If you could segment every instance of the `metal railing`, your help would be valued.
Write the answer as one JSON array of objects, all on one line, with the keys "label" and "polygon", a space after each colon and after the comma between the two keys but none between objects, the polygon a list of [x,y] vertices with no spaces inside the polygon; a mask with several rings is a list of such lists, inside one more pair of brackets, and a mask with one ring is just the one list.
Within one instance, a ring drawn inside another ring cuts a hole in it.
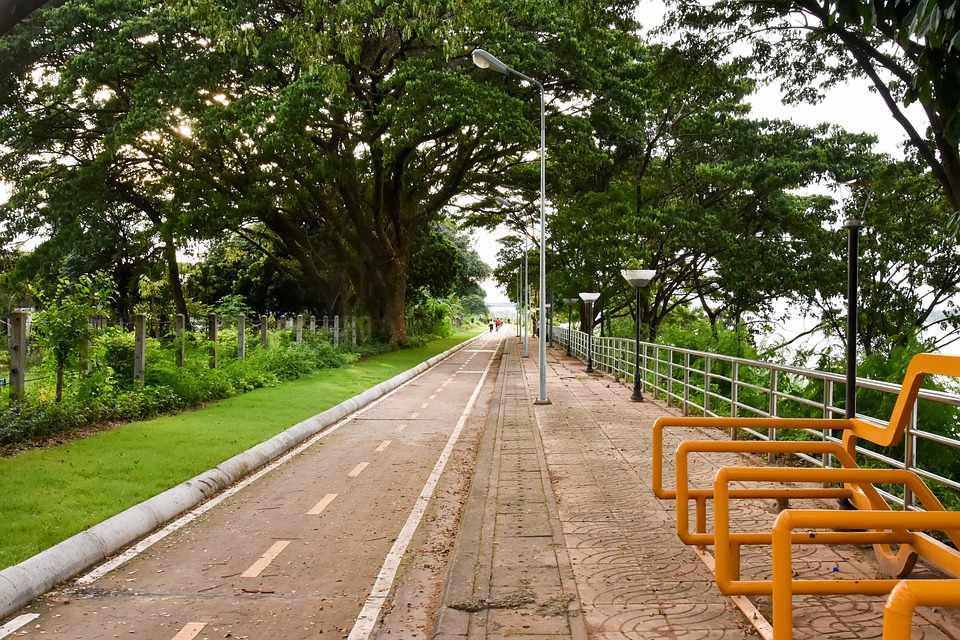
[{"label": "metal railing", "polygon": [[[738,417],[806,417],[843,418],[846,377],[841,374],[753,360],[653,343],[640,342],[640,371],[643,389],[688,414]],[[861,446],[856,447],[866,465],[907,469],[934,483],[932,487],[942,497],[952,494],[952,507],[960,506],[960,482],[954,473],[949,477],[932,469],[923,453],[940,450],[940,459],[960,459],[960,395],[927,389],[919,392],[902,445],[883,451]],[[633,381],[636,342],[631,338],[593,336],[593,369],[626,381]],[[858,395],[879,394],[873,399],[887,414],[883,417],[857,413],[857,417],[883,426],[902,385],[863,378],[857,378]],[[921,401],[946,407],[950,434],[943,434],[925,430],[919,420]],[[554,340],[565,347],[569,344],[572,356],[586,361],[588,336],[585,332],[559,327],[554,330]],[[806,429],[792,435],[796,438],[841,442],[837,431]],[[900,494],[881,491],[892,503],[908,509],[919,510],[908,489]],[[776,440],[777,430],[739,429],[758,439]],[[826,454],[818,459],[804,454],[794,454],[819,467],[833,465],[832,457]],[[951,455],[942,456],[942,447],[948,447]]]}]

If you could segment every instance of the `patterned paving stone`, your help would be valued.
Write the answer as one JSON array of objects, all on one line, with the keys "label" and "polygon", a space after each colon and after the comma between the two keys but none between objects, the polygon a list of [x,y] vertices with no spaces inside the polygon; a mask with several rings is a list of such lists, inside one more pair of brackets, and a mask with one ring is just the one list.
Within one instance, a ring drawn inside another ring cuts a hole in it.
[{"label": "patterned paving stone", "polygon": [[[548,357],[548,393],[553,405],[536,408],[549,475],[559,513],[563,535],[590,638],[600,640],[757,638],[756,632],[731,601],[716,590],[712,575],[690,547],[683,545],[675,535],[676,504],[652,497],[650,427],[655,419],[672,411],[659,402],[631,403],[628,388],[603,376],[582,374],[583,365],[554,350]],[[884,598],[856,596],[823,597],[802,596],[794,598],[795,639],[879,638]],[[872,577],[878,573],[869,547],[829,547],[797,544],[794,549],[795,565],[799,578]],[[955,611],[918,610],[913,638],[927,640],[960,640],[960,618]],[[732,454],[692,454],[689,461],[692,484],[710,488],[716,471],[724,465],[766,465],[766,459]],[[737,531],[769,530],[779,510],[776,501],[735,501],[730,529]],[[729,430],[676,431],[665,436],[665,477],[672,486],[674,474],[671,452],[687,437],[729,439]],[[770,578],[770,548],[746,546],[742,551],[743,578]],[[528,389],[536,390],[536,361],[524,363]],[[793,507],[836,508],[828,502],[795,501]],[[770,618],[770,598],[756,597],[753,603]],[[712,529],[712,504],[708,509],[708,529]],[[695,516],[691,502],[690,521]]]}]

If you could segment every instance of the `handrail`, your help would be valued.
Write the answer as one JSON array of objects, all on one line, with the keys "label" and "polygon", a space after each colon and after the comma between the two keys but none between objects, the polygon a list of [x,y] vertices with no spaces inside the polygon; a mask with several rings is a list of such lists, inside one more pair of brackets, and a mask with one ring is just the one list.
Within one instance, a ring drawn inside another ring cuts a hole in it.
[{"label": "handrail", "polygon": [[[778,417],[783,415],[782,403],[790,403],[816,410],[825,418],[843,417],[844,409],[834,402],[835,393],[847,381],[843,374],[641,341],[640,346],[642,387],[682,409],[684,414],[693,413],[716,417],[725,415],[738,416]],[[960,493],[960,478],[947,477],[925,467],[918,450],[919,444],[945,446],[960,450],[960,439],[954,434],[937,434],[924,430],[918,422],[917,408],[919,399],[960,408],[960,394],[919,388],[920,379],[915,371],[908,370],[907,378],[917,396],[910,401],[899,399],[892,416],[903,437],[902,457],[897,460],[890,457],[889,451],[881,452],[858,445],[855,452],[882,465],[916,471],[924,477]],[[594,336],[593,340],[594,364],[596,370],[632,381],[635,344],[632,338]],[[569,343],[572,356],[586,360],[587,333],[558,326],[554,331],[554,339],[565,348]],[[778,385],[784,375],[824,386],[822,399],[813,399],[793,394]],[[904,385],[857,377],[857,388],[885,394],[899,395]],[[876,434],[890,426],[889,416],[873,416],[857,412],[856,417],[863,429]],[[907,509],[920,510],[908,488],[902,496],[880,491],[886,499]],[[768,386],[742,379],[745,368],[767,372]],[[747,390],[754,396],[765,394],[767,399],[763,407],[751,406],[739,394]],[[834,457],[826,453],[820,458],[799,454],[807,462],[820,466],[831,466]],[[761,431],[749,429],[740,429],[761,440],[776,440],[776,431]],[[830,431],[808,429],[807,432],[825,441],[840,442]],[[937,370],[937,356],[928,356],[924,368]]]}]

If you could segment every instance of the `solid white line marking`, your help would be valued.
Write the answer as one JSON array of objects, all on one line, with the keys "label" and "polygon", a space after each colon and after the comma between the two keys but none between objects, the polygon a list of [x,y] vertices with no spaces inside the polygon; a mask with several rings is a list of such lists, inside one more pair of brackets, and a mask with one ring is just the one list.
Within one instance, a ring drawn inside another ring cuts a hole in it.
[{"label": "solid white line marking", "polygon": [[290,544],[290,540],[279,540],[272,545],[257,561],[241,574],[241,577],[248,578],[257,578],[283,550]]},{"label": "solid white line marking", "polygon": [[418,418],[420,414],[418,413],[420,412],[414,412],[410,415],[409,419],[414,420]]},{"label": "solid white line marking", "polygon": [[174,636],[172,640],[192,640],[206,627],[206,623],[192,622],[187,624]]},{"label": "solid white line marking", "polygon": [[486,370],[478,382],[421,492],[410,514],[387,556],[370,593],[349,635],[347,640],[369,640],[385,601],[391,589],[401,561],[425,513],[441,475],[480,393],[494,358],[491,357],[486,366]]},{"label": "solid white line marking", "polygon": [[406,429],[407,425],[406,423],[401,423],[397,428],[396,430],[398,433],[403,431]]},{"label": "solid white line marking", "polygon": [[355,418],[374,408],[394,395],[434,370],[434,365],[368,405],[336,422],[255,473],[242,480],[142,540],[122,553],[96,567],[76,580],[77,585],[88,585],[128,562],[171,534],[187,525],[225,500],[298,455],[320,440],[334,433]]},{"label": "solid white line marking", "polygon": [[306,515],[320,515],[333,501],[339,494],[331,493],[325,495],[322,499],[307,512]]},{"label": "solid white line marking", "polygon": [[2,626],[0,626],[0,639],[4,638],[40,617],[38,613],[29,613],[18,616]]},{"label": "solid white line marking", "polygon": [[354,467],[348,474],[348,477],[355,478],[359,476],[369,464],[368,462],[361,462]]},{"label": "solid white line marking", "polygon": [[391,444],[391,440],[384,440],[376,449],[375,451],[379,453],[380,453],[386,450],[389,445]]},{"label": "solid white line marking", "polygon": [[426,409],[429,405],[431,403],[427,402],[425,402],[421,404],[420,408],[422,409]]},{"label": "solid white line marking", "polygon": [[433,400],[437,397],[437,393],[435,393],[428,397],[428,399],[431,401]]},{"label": "solid white line marking", "polygon": [[481,370],[461,370],[455,373],[460,374],[480,374],[484,372]]}]

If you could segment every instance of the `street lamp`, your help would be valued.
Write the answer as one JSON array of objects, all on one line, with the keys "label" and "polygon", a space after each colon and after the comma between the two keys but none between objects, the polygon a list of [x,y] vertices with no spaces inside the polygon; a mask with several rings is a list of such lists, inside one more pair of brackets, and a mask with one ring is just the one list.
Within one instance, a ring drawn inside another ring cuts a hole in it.
[{"label": "street lamp", "polygon": [[870,182],[865,180],[853,180],[844,184],[850,188],[865,187],[870,189],[865,200],[859,219],[851,214],[844,224],[848,231],[848,261],[847,304],[846,385],[845,418],[852,419],[856,417],[857,340],[858,326],[858,311],[859,247],[860,231],[863,225],[863,217],[873,195],[873,190],[870,186]]},{"label": "street lamp", "polygon": [[642,380],[640,368],[640,330],[642,318],[641,303],[641,289],[647,286],[657,273],[653,270],[623,269],[621,273],[625,280],[635,289],[636,303],[635,354],[634,379],[633,392],[631,400],[637,402],[643,402],[642,387]]},{"label": "street lamp", "polygon": [[572,305],[578,302],[578,298],[565,298],[564,301],[567,305],[568,317],[568,329],[566,351],[567,357],[572,356],[571,346],[572,342]]},{"label": "street lamp", "polygon": [[587,328],[587,364],[586,373],[593,373],[592,360],[593,317],[593,303],[600,297],[600,293],[586,292],[582,292],[578,295],[586,304],[587,309],[586,314],[588,327]]},{"label": "street lamp", "polygon": [[546,302],[543,293],[546,289],[545,198],[545,97],[542,83],[513,69],[488,52],[482,49],[475,49],[472,54],[473,64],[482,69],[491,69],[505,75],[513,75],[537,87],[540,95],[540,123],[541,127],[540,148],[540,185],[541,189],[540,206],[540,267],[539,280],[540,300],[538,353],[539,357],[539,393],[535,404],[550,404],[546,389],[546,351],[544,339],[546,326],[545,307]]},{"label": "street lamp", "polygon": [[548,330],[546,336],[548,346],[552,346],[552,330],[553,324],[552,303],[546,303],[546,309],[549,317],[548,326]]}]

